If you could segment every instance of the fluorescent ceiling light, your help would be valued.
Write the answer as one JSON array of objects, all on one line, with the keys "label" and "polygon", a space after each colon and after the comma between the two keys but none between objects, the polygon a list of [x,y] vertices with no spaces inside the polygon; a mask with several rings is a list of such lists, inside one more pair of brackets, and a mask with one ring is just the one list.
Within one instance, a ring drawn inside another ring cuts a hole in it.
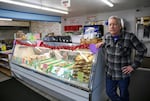
[{"label": "fluorescent ceiling light", "polygon": [[56,9],[52,8],[50,8],[42,6],[35,5],[21,2],[9,0],[0,0],[0,2],[2,2],[16,5],[27,7],[38,9],[43,10],[54,12],[58,13],[67,14],[69,13],[66,11]]},{"label": "fluorescent ceiling light", "polygon": [[113,7],[114,5],[114,4],[107,0],[100,0],[102,1],[110,7]]},{"label": "fluorescent ceiling light", "polygon": [[11,21],[12,21],[12,19],[6,18],[0,18],[0,20]]}]

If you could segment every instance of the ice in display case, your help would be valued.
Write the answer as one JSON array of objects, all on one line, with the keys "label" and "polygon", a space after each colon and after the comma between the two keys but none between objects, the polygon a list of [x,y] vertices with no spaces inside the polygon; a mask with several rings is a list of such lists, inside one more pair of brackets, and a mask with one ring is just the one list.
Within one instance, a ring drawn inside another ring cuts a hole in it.
[{"label": "ice in display case", "polygon": [[[25,80],[26,77],[28,82],[28,80],[38,84],[40,86],[44,86],[44,84],[46,89],[47,88],[55,92],[57,94],[51,94],[59,99],[57,93],[61,93],[59,94],[67,97],[63,99],[60,96],[61,100],[74,101],[72,100],[79,101],[88,101],[94,99],[93,97],[98,95],[91,94],[93,93],[92,89],[95,89],[97,85],[92,85],[98,83],[99,80],[96,81],[94,76],[92,75],[96,75],[94,68],[97,68],[93,66],[95,65],[96,67],[96,60],[97,54],[93,54],[88,48],[88,45],[81,45],[67,44],[69,43],[64,44],[52,45],[52,43],[46,43],[39,45],[38,46],[36,42],[29,43],[25,41],[23,42],[17,41],[19,42],[15,45],[13,54],[11,62],[11,68],[14,75],[15,76]],[[56,87],[63,88],[64,91],[60,90],[60,91],[55,89],[54,87],[51,88],[52,85]],[[53,84],[49,84],[49,83],[58,82]],[[105,99],[105,95],[104,98],[99,98],[101,99]],[[102,85],[103,89],[105,88]],[[64,93],[65,90],[66,94]],[[103,85],[103,83],[100,84]],[[98,98],[97,101],[99,101]],[[97,100],[92,100],[95,101]]]}]

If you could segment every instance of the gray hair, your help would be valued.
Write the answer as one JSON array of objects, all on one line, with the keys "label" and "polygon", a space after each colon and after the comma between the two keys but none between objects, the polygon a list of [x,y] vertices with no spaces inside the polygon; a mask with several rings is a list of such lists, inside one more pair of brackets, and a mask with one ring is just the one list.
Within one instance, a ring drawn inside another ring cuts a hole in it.
[{"label": "gray hair", "polygon": [[122,19],[116,16],[111,16],[108,18],[108,22],[110,19],[115,19],[120,26],[122,26],[121,20]]}]

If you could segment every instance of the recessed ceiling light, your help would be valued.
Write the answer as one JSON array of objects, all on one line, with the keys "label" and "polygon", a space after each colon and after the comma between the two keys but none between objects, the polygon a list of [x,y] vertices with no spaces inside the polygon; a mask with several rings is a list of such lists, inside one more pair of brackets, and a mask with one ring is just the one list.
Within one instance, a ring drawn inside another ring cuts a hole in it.
[{"label": "recessed ceiling light", "polygon": [[110,7],[113,7],[115,5],[113,3],[107,0],[100,0],[102,1]]}]

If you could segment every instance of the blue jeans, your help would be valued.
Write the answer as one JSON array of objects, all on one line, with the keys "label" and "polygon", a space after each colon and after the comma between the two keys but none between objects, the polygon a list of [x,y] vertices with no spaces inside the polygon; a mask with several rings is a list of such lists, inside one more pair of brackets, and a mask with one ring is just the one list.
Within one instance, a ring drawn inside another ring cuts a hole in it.
[{"label": "blue jeans", "polygon": [[[130,78],[129,77],[121,80],[113,80],[109,77],[106,77],[106,92],[109,97],[111,100],[112,101],[129,101],[129,96],[128,87],[130,82]],[[119,95],[117,92],[117,86],[119,89]]]}]

